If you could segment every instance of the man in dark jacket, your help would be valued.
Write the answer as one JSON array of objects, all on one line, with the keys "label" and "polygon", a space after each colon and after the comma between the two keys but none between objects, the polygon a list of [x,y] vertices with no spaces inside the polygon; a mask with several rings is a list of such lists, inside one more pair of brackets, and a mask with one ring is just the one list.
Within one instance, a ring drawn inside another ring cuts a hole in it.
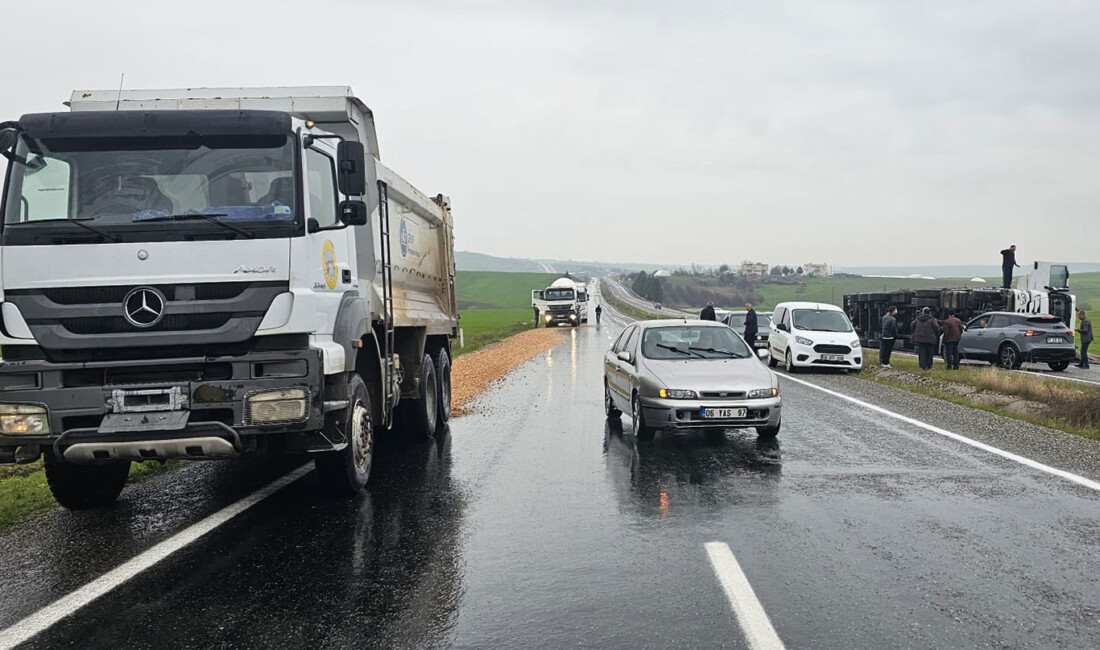
[{"label": "man in dark jacket", "polygon": [[1012,244],[1009,248],[1001,251],[1002,259],[1003,288],[1011,288],[1013,273],[1013,268],[1021,266],[1016,261],[1015,256],[1016,246]]},{"label": "man in dark jacket", "polygon": [[932,368],[935,347],[938,343],[941,332],[938,321],[932,316],[930,308],[925,307],[915,321],[911,324],[912,340],[917,349],[920,369],[926,371]]},{"label": "man in dark jacket", "polygon": [[942,330],[944,346],[944,357],[948,369],[959,369],[960,358],[959,351],[959,343],[961,339],[963,328],[963,324],[953,311],[949,313],[948,317],[942,324]]},{"label": "man in dark jacket", "polygon": [[1077,366],[1085,369],[1089,369],[1088,349],[1090,344],[1093,340],[1093,329],[1091,321],[1087,317],[1085,311],[1081,310],[1078,315],[1079,322],[1077,330],[1080,336],[1081,346],[1081,361]]},{"label": "man in dark jacket", "polygon": [[754,344],[757,338],[758,332],[758,320],[757,315],[751,303],[746,303],[745,307],[747,311],[744,328],[744,338],[752,350],[754,348]]},{"label": "man in dark jacket", "polygon": [[879,355],[880,364],[886,368],[890,368],[890,361],[892,352],[898,332],[896,315],[898,310],[896,306],[891,306],[883,317],[881,323],[881,329]]},{"label": "man in dark jacket", "polygon": [[713,302],[708,302],[708,305],[702,309],[700,316],[700,320],[712,321],[716,321],[716,316],[714,307]]}]

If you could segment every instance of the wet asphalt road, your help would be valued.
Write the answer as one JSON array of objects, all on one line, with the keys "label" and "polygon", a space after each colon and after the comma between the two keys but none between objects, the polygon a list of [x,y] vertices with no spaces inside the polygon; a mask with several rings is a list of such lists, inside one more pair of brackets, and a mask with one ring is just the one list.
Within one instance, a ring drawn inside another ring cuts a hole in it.
[{"label": "wet asphalt road", "polygon": [[[703,549],[707,541],[728,543],[787,648],[1095,648],[1100,637],[1100,494],[784,380],[784,428],[777,445],[762,445],[749,431],[659,436],[649,445],[606,425],[602,415],[601,356],[623,324],[605,316],[604,324],[563,332],[563,344],[525,365],[480,399],[475,414],[455,420],[448,436],[434,444],[391,444],[378,453],[369,490],[353,502],[320,498],[310,474],[28,642],[26,648],[324,647],[343,648],[748,648]],[[286,472],[298,459],[275,463],[196,463],[127,488],[117,508],[98,512],[50,511],[0,536],[0,630]],[[1100,479],[1100,445],[839,375],[802,375],[809,381],[1090,478]]]}]

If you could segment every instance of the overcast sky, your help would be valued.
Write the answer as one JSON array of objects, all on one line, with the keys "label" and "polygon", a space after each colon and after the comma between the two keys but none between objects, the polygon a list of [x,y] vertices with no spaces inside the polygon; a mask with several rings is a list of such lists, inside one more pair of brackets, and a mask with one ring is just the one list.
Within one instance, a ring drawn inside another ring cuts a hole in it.
[{"label": "overcast sky", "polygon": [[822,260],[837,265],[997,264],[999,249],[1016,242],[1020,260],[1100,261],[1100,3],[1018,0],[925,2],[558,0],[397,2],[244,0],[16,2],[4,8],[6,78],[0,98],[0,118],[59,109],[73,88],[114,88],[125,71],[127,88],[349,84],[375,113],[382,159],[426,193],[452,196],[458,248],[502,256],[712,264],[750,259],[791,264]]}]

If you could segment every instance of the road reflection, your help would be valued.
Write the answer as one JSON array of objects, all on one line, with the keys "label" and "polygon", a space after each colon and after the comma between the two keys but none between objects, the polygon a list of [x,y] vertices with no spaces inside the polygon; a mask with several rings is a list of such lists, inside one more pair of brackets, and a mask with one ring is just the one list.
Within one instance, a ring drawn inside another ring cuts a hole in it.
[{"label": "road reflection", "polygon": [[665,519],[696,508],[713,509],[744,503],[765,505],[777,503],[781,466],[780,444],[777,439],[758,438],[755,434],[737,431],[694,432],[679,434],[661,433],[653,442],[641,443],[618,427],[607,422],[604,433],[604,451],[609,475],[619,495],[642,513]]}]

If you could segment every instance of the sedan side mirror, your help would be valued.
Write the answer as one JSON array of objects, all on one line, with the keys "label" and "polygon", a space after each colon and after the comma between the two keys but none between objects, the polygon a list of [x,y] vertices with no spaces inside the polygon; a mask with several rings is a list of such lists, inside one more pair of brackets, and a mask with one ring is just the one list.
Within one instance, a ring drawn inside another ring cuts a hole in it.
[{"label": "sedan side mirror", "polygon": [[633,359],[631,353],[625,351],[621,351],[617,354],[617,358],[622,361],[629,363],[633,363]]}]

